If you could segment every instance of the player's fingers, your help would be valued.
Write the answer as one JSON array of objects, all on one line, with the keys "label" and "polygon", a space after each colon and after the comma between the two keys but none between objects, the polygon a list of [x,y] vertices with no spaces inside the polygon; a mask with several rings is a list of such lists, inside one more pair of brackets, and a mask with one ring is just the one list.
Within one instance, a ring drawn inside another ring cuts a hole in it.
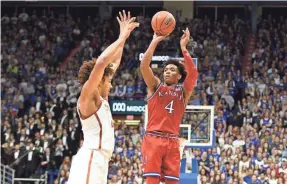
[{"label": "player's fingers", "polygon": [[133,25],[135,27],[139,27],[140,23],[136,22],[134,22]]},{"label": "player's fingers", "polygon": [[130,20],[131,16],[130,11],[128,11],[128,20]]},{"label": "player's fingers", "polygon": [[116,17],[119,24],[122,22],[120,20],[119,17]]},{"label": "player's fingers", "polygon": [[128,28],[131,30],[133,30],[137,27],[139,27],[139,23],[134,23]]},{"label": "player's fingers", "polygon": [[129,24],[134,22],[136,19],[136,17],[132,17],[129,21],[128,24],[129,22]]},{"label": "player's fingers", "polygon": [[120,20],[123,21],[123,16],[121,12],[119,12]]},{"label": "player's fingers", "polygon": [[123,10],[123,14],[124,20],[125,22],[127,17],[126,16],[125,10]]},{"label": "player's fingers", "polygon": [[183,30],[183,35],[186,36],[186,32],[187,31]]},{"label": "player's fingers", "polygon": [[161,36],[159,37],[161,41],[162,40],[164,39],[169,35],[164,35],[166,36]]},{"label": "player's fingers", "polygon": [[183,32],[182,38],[186,36],[186,34],[185,30],[182,30]]},{"label": "player's fingers", "polygon": [[186,28],[186,33],[189,38],[190,36],[190,32],[188,28]]}]

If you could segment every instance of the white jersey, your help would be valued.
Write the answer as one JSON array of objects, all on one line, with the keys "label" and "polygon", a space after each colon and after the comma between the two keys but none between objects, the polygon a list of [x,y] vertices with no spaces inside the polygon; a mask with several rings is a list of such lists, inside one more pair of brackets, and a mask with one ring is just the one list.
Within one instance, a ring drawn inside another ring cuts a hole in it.
[{"label": "white jersey", "polygon": [[113,126],[112,117],[109,105],[107,101],[101,98],[102,102],[101,107],[92,115],[88,117],[81,117],[80,108],[80,102],[77,107],[80,118],[82,124],[82,128],[84,136],[84,140],[83,145],[76,154],[73,158],[69,177],[68,184],[106,184],[107,182],[108,171],[109,165],[108,165],[114,149],[115,140],[114,139],[114,130]]},{"label": "white jersey", "polygon": [[[91,149],[102,150],[108,153],[109,154],[107,155],[111,157],[114,149],[115,140],[114,135],[114,129],[112,116],[109,104],[107,101],[102,98],[102,103],[98,111],[89,117],[85,119],[82,119],[82,118],[79,111],[78,112],[80,116],[80,120],[82,125],[82,130],[84,135],[84,139],[83,146],[85,148]],[[80,109],[80,103],[78,103],[78,109]]]}]

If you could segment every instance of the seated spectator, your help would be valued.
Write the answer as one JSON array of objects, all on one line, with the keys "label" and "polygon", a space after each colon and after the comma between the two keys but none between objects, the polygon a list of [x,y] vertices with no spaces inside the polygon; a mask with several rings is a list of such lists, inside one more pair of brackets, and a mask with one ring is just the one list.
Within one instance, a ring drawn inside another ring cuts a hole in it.
[{"label": "seated spectator", "polygon": [[135,93],[135,87],[134,80],[130,80],[127,82],[126,89],[126,96],[128,100],[133,100],[133,97]]}]

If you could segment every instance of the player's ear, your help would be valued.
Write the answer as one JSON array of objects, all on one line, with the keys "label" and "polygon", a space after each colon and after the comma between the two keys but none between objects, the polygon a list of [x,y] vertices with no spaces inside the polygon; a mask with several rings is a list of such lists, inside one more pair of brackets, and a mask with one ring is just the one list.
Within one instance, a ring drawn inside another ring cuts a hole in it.
[{"label": "player's ear", "polygon": [[179,74],[177,78],[178,80],[179,81],[182,77],[183,76]]}]

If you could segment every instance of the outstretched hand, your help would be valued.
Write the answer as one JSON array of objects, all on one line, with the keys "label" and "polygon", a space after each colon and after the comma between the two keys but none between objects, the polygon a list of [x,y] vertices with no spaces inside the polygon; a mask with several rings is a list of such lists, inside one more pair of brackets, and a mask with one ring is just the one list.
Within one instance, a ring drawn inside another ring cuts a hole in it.
[{"label": "outstretched hand", "polygon": [[119,17],[117,17],[117,20],[120,26],[120,36],[118,37],[122,37],[126,39],[129,37],[131,32],[137,27],[139,27],[139,23],[135,22],[136,18],[137,17],[132,17],[132,19],[129,11],[127,16],[125,10],[121,11],[123,12],[119,12]]},{"label": "outstretched hand", "polygon": [[153,41],[155,42],[158,43],[167,37],[169,35],[162,36],[164,35],[158,35],[155,33],[154,33],[152,42]]}]

